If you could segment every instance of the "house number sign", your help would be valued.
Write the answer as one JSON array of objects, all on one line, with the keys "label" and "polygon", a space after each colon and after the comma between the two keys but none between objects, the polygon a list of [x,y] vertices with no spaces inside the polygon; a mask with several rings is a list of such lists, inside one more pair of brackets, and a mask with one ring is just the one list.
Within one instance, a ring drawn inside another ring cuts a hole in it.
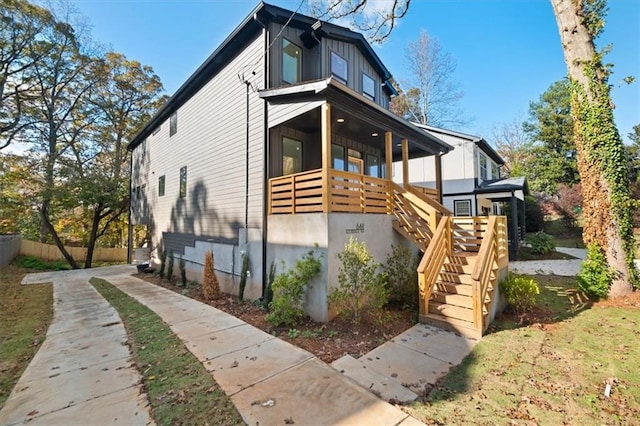
[{"label": "house number sign", "polygon": [[364,223],[358,223],[355,228],[347,228],[345,231],[346,234],[352,234],[363,233],[365,232],[365,228]]}]

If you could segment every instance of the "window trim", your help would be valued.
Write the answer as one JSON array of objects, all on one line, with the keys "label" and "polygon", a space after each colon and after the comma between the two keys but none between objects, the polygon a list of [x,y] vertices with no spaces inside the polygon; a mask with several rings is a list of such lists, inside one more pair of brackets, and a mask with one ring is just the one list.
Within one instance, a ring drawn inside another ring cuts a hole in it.
[{"label": "window trim", "polygon": [[187,167],[186,165],[180,168],[179,187],[179,197],[181,198],[185,198],[187,194]]},{"label": "window trim", "polygon": [[[471,203],[471,199],[458,199],[460,200],[455,200],[453,201],[454,207],[454,216],[472,217]],[[460,214],[458,205],[463,203],[467,205],[468,207],[468,214]]]},{"label": "window trim", "polygon": [[165,195],[166,191],[166,175],[161,175],[163,176],[159,176],[158,181],[158,196],[161,197]]},{"label": "window trim", "polygon": [[[349,64],[347,60],[335,51],[331,50],[330,53],[330,68],[331,76],[336,78],[339,81],[346,85],[348,84],[348,74]],[[343,61],[344,61],[345,67],[345,74],[344,78],[336,73],[335,71],[334,73],[333,62],[333,58],[334,56],[338,58]]]},{"label": "window trim", "polygon": [[178,129],[178,116],[177,111],[175,111],[170,115],[169,122],[169,135],[170,137],[176,134]]},{"label": "window trim", "polygon": [[[282,82],[288,84],[296,84],[302,82],[303,58],[303,51],[301,47],[297,44],[285,37],[282,37],[282,42],[281,46],[282,58],[281,64],[282,76]],[[297,62],[298,68],[297,67],[296,77],[297,81],[291,82],[285,80],[285,72],[284,74],[285,66],[284,62],[285,60],[285,54],[284,50],[285,48],[284,43],[287,42],[292,45],[299,49],[300,54]]]},{"label": "window trim", "polygon": [[[368,99],[375,102],[375,96],[376,88],[375,79],[365,72],[362,72],[362,94]],[[372,85],[372,89],[373,93],[370,93],[365,90],[365,78],[369,79],[371,81]]]},{"label": "window trim", "polygon": [[[488,167],[489,162],[488,157],[481,152],[479,155],[479,175],[480,179],[484,180],[488,180],[487,175],[488,177],[487,165]],[[484,168],[483,165],[483,159],[484,161]],[[483,176],[484,173],[484,178]]]}]

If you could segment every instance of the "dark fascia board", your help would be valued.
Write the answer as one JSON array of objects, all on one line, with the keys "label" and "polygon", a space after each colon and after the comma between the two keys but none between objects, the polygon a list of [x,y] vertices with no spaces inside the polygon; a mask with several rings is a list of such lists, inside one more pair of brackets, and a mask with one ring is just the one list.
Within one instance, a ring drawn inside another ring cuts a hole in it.
[{"label": "dark fascia board", "polygon": [[479,148],[483,151],[495,162],[500,166],[504,165],[504,161],[500,155],[488,144],[484,138],[472,135],[431,126],[413,122],[413,124],[429,132],[448,135],[474,142]]},{"label": "dark fascia board", "polygon": [[484,182],[482,186],[478,187],[473,191],[476,193],[487,193],[512,192],[518,190],[522,190],[525,195],[529,195],[529,191],[528,184],[526,178],[522,177],[523,178],[507,178],[496,180],[488,183]]},{"label": "dark fascia board", "polygon": [[373,109],[378,113],[382,114],[397,125],[402,127],[404,134],[421,143],[424,143],[429,146],[429,150],[439,154],[444,154],[452,150],[453,147],[430,133],[420,130],[407,121],[365,97],[343,84],[332,78],[309,82],[305,82],[298,84],[267,90],[260,91],[259,96],[264,99],[271,100],[279,100],[334,92],[339,92],[360,103],[364,104],[368,107]]},{"label": "dark fascia board", "polygon": [[[308,29],[317,19],[262,2],[260,2],[254,9],[173,95],[161,109],[152,117],[127,146],[128,151],[133,150],[174,112],[196,93],[221,69],[235,56],[245,43],[252,39],[261,28],[260,23],[256,22],[255,16],[263,22],[275,22],[283,24],[291,18],[289,25],[296,28]],[[391,75],[378,56],[369,44],[361,34],[333,24],[322,22],[322,28],[328,37],[355,43],[383,77],[385,90],[389,90],[390,95],[397,94],[389,82]]]}]

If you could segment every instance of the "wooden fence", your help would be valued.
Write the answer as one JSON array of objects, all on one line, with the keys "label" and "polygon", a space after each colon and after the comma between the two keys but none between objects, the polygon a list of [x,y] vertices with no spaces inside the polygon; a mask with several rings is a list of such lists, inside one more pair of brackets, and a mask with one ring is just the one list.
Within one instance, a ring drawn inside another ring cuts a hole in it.
[{"label": "wooden fence", "polygon": [[[50,245],[32,241],[22,240],[20,246],[20,255],[29,256],[33,256],[47,260],[65,260],[59,249],[54,245]],[[121,262],[127,262],[127,248],[103,248],[95,247],[92,261]],[[84,261],[86,257],[87,248],[75,247],[66,247],[66,250],[78,261]]]}]

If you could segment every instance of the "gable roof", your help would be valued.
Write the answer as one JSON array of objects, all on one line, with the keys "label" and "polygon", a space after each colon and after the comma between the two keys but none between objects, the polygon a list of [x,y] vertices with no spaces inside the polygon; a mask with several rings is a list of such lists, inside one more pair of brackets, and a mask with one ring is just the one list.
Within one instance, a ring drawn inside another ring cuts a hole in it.
[{"label": "gable roof", "polygon": [[504,165],[504,161],[500,155],[491,147],[485,139],[481,137],[453,131],[423,124],[415,122],[411,122],[416,126],[430,133],[438,135],[447,135],[470,141],[474,143],[496,163],[501,166]]},{"label": "gable roof", "polygon": [[133,150],[173,113],[196,93],[217,74],[263,29],[263,25],[270,22],[286,24],[291,27],[312,31],[311,26],[318,22],[316,35],[350,42],[357,46],[362,53],[382,77],[384,83],[383,87],[389,94],[397,94],[389,81],[391,74],[362,34],[350,30],[344,27],[329,23],[276,6],[260,2],[216,49],[176,91],[169,99],[143,127],[126,147],[129,151]]}]

